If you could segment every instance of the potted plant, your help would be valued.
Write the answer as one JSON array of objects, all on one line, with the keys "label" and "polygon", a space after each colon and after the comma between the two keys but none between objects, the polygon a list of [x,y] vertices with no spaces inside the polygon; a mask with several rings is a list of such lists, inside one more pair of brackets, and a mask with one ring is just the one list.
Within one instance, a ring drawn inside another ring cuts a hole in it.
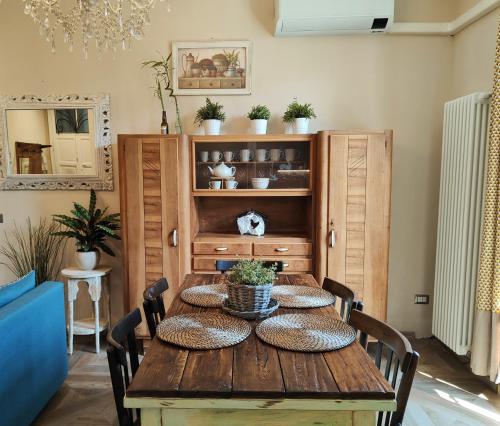
[{"label": "potted plant", "polygon": [[206,135],[219,135],[220,133],[221,124],[225,119],[226,117],[221,104],[217,102],[213,102],[208,98],[206,98],[206,102],[204,106],[200,107],[197,111],[194,122],[200,126],[203,125]]},{"label": "potted plant", "polygon": [[267,123],[270,118],[271,114],[269,108],[264,105],[257,105],[253,106],[247,116],[251,121],[251,130],[252,134],[266,134],[267,130]]},{"label": "potted plant", "polygon": [[283,117],[283,121],[286,123],[292,123],[293,133],[299,134],[303,134],[308,133],[309,121],[312,118],[316,118],[314,111],[310,103],[300,104],[296,99],[291,103],[289,104],[287,109]]},{"label": "potted plant", "polygon": [[224,49],[224,55],[226,59],[227,65],[227,69],[224,74],[226,78],[227,77],[231,78],[236,77],[236,71],[239,66],[240,62],[239,61],[239,54],[240,53],[235,50],[229,51],[225,51]]},{"label": "potted plant", "polygon": [[87,209],[78,203],[74,202],[74,208],[71,212],[73,216],[61,215],[54,215],[54,220],[59,223],[65,226],[66,230],[55,232],[54,235],[76,239],[76,261],[79,267],[84,270],[93,270],[98,265],[100,256],[100,249],[111,256],[115,256],[114,252],[104,241],[109,237],[120,241],[120,236],[116,233],[120,228],[120,213],[106,215],[107,207],[103,209],[96,208],[96,194],[93,188],[90,192],[89,208]]},{"label": "potted plant", "polygon": [[228,278],[228,301],[230,306],[234,309],[243,312],[251,312],[260,311],[268,308],[270,302],[273,283],[276,277],[276,266],[266,267],[263,262],[255,260],[242,260],[231,268],[231,273]]}]

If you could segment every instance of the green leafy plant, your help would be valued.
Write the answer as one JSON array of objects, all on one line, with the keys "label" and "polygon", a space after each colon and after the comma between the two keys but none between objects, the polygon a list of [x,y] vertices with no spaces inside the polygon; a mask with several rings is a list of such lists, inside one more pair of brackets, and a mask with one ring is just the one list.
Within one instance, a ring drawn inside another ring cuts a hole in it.
[{"label": "green leafy plant", "polygon": [[239,60],[239,54],[240,53],[235,50],[229,51],[224,50],[223,53],[226,59],[228,67],[238,67],[240,63]]},{"label": "green leafy plant", "polygon": [[257,106],[253,106],[247,116],[250,120],[261,119],[265,120],[269,120],[271,116],[271,113],[268,107],[264,105],[255,105]]},{"label": "green leafy plant", "polygon": [[308,118],[306,119],[316,118],[315,112],[310,103],[300,104],[296,99],[291,103],[289,104],[286,111],[283,116],[283,121],[287,123],[291,122],[297,118]]},{"label": "green leafy plant", "polygon": [[59,223],[65,226],[66,230],[55,232],[53,235],[70,238],[74,238],[76,242],[77,251],[82,252],[86,252],[100,250],[114,257],[115,255],[111,248],[103,242],[108,238],[112,238],[120,241],[120,236],[116,233],[120,228],[120,224],[119,213],[106,215],[107,207],[101,210],[96,207],[96,194],[93,188],[90,192],[90,199],[88,209],[77,203],[73,203],[74,207],[71,211],[73,217],[65,215],[54,215],[54,220]]},{"label": "green leafy plant", "polygon": [[196,124],[201,125],[204,120],[212,120],[210,119],[224,121],[226,117],[221,104],[217,102],[213,102],[208,98],[206,98],[206,102],[204,106],[200,107],[197,111],[194,122]]},{"label": "green leafy plant", "polygon": [[147,61],[142,63],[143,68],[148,68],[152,70],[155,81],[153,89],[155,96],[160,100],[162,111],[165,111],[165,104],[163,95],[163,91],[174,100],[176,112],[177,127],[179,128],[179,132],[182,133],[182,128],[180,116],[180,111],[177,97],[173,91],[171,76],[171,58],[172,54],[170,54],[165,58],[161,57],[161,60],[155,60]]},{"label": "green leafy plant", "polygon": [[255,260],[242,260],[230,269],[232,272],[229,276],[230,282],[234,284],[254,285],[256,286],[270,284],[276,279],[276,266],[266,267],[263,262]]},{"label": "green leafy plant", "polygon": [[38,225],[33,225],[28,217],[26,224],[26,228],[21,228],[14,224],[14,228],[8,233],[4,232],[4,242],[0,249],[0,254],[4,259],[0,263],[8,268],[16,277],[21,277],[33,270],[35,271],[37,285],[47,281],[56,280],[61,269],[62,265],[65,242],[61,243],[61,238],[56,235],[61,228],[60,224],[44,219],[40,219]]}]

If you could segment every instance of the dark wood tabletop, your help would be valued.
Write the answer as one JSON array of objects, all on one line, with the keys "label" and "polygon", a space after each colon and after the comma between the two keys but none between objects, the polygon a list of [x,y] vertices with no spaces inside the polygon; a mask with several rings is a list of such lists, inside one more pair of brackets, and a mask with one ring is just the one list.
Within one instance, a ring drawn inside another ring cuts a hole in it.
[{"label": "dark wood tabletop", "polygon": [[[309,398],[386,400],[395,398],[394,392],[362,347],[356,342],[345,348],[336,351],[320,353],[304,353],[281,350],[262,342],[253,332],[245,341],[232,347],[209,351],[188,350],[153,339],[127,392],[127,397],[151,397],[170,398],[187,397],[210,398]],[[183,285],[176,296],[168,312],[167,316],[211,310],[222,311],[218,308],[203,308],[190,305],[180,300],[180,293],[183,289],[198,285],[224,282],[224,275],[193,275],[187,276]],[[281,275],[277,280],[277,285],[283,284],[319,286],[311,275]],[[298,312],[328,315],[339,319],[334,306],[312,309],[290,309],[280,308],[275,314]]]}]

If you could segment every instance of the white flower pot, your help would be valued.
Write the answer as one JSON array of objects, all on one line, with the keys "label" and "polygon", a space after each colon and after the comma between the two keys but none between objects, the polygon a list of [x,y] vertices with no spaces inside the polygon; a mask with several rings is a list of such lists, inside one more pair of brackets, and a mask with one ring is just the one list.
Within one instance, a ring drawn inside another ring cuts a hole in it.
[{"label": "white flower pot", "polygon": [[250,133],[253,134],[266,134],[267,132],[267,120],[263,119],[252,119],[254,120],[250,120]]},{"label": "white flower pot", "polygon": [[307,118],[295,118],[293,122],[293,133],[298,134],[307,134],[309,130],[309,119]]},{"label": "white flower pot", "polygon": [[80,269],[85,270],[91,270],[95,269],[98,265],[100,258],[100,253],[97,251],[92,251],[88,252],[76,252],[75,258],[77,264]]},{"label": "white flower pot", "polygon": [[206,135],[220,135],[221,124],[220,120],[209,119],[211,120],[204,120],[203,123],[203,127]]}]

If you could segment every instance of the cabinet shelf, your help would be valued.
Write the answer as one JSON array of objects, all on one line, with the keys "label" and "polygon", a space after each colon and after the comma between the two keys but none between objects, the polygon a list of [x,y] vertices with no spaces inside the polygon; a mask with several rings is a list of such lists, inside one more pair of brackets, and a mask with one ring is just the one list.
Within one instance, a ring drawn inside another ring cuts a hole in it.
[{"label": "cabinet shelf", "polygon": [[220,189],[216,190],[212,189],[198,189],[192,191],[192,195],[196,197],[202,196],[207,197],[243,197],[247,196],[272,197],[303,197],[312,195],[312,190],[306,188],[302,189],[266,189],[262,190],[258,189]]}]

